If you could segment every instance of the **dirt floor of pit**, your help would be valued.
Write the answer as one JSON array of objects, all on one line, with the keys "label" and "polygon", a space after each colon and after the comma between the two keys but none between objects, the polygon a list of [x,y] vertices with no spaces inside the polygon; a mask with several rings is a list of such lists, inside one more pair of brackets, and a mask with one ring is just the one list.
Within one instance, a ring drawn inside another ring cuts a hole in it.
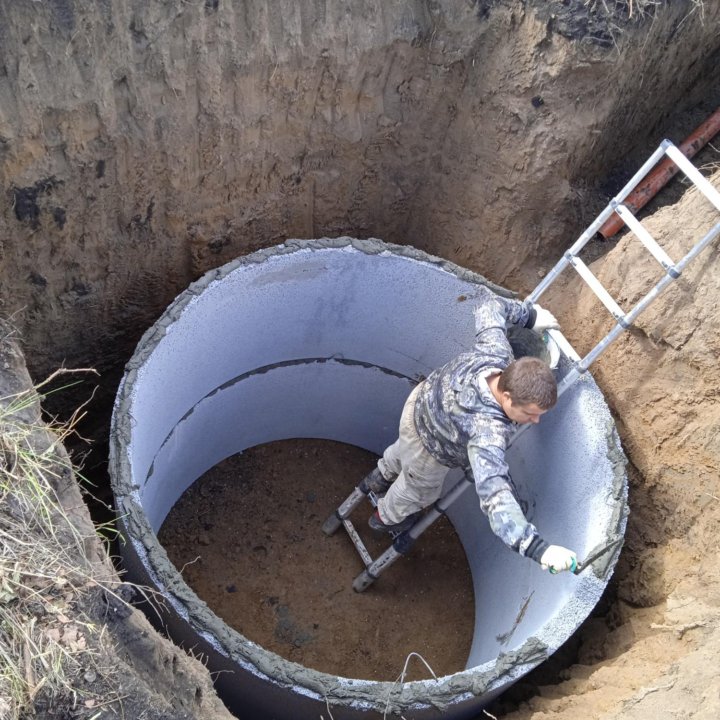
[{"label": "dirt floor of pit", "polygon": [[[217,615],[252,641],[292,661],[317,670],[346,677],[393,681],[399,676],[410,653],[420,653],[438,677],[464,669],[474,631],[474,597],[470,573],[462,546],[450,523],[444,518],[422,536],[410,555],[397,562],[368,590],[360,595],[352,590],[352,580],[364,567],[344,530],[329,539],[321,531],[322,523],[376,463],[376,456],[356,447],[324,440],[284,440],[256,447],[222,461],[194,483],[173,507],[158,534],[161,542],[186,581]],[[371,506],[365,502],[352,516],[372,555],[377,557],[390,543],[375,539],[365,525]],[[419,660],[410,661],[408,679],[430,678],[430,674]]]}]

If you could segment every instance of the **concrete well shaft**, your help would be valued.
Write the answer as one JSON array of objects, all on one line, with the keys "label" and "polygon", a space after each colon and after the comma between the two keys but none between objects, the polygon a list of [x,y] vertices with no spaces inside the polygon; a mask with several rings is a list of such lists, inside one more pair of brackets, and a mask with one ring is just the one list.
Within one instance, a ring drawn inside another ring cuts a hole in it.
[{"label": "concrete well shaft", "polygon": [[[184,582],[155,537],[170,508],[199,476],[222,460],[255,445],[288,438],[322,438],[352,444],[379,454],[395,438],[402,404],[417,381],[473,343],[472,303],[480,285],[490,285],[482,277],[411,248],[387,245],[377,240],[340,239],[290,242],[246,256],[204,276],[179,296],[139,343],[117,395],[111,439],[111,472],[117,507],[127,539],[123,556],[132,579],[153,585],[169,599],[165,621],[174,640],[207,655],[210,671],[231,670],[218,675],[217,687],[225,701],[243,717],[283,718],[320,717],[328,701],[335,719],[377,717],[388,708],[413,718],[468,718],[477,714],[484,704],[558,648],[590,613],[605,587],[618,553],[611,553],[594,572],[551,576],[534,563],[508,550],[491,532],[471,487],[447,512],[467,555],[475,591],[474,634],[465,670],[439,679],[401,685],[332,676],[289,662],[247,640],[214,615]],[[530,519],[548,541],[571,547],[582,557],[625,529],[627,490],[624,459],[604,397],[589,374],[576,383],[538,425],[522,435],[507,454],[511,472]],[[354,482],[342,479],[348,493]]]}]

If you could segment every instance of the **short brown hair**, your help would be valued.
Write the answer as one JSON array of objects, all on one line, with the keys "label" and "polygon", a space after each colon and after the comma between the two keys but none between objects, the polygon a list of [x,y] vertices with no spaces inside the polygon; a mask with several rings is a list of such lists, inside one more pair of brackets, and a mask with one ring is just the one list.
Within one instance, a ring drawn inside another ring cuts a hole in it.
[{"label": "short brown hair", "polygon": [[502,392],[508,392],[513,402],[520,405],[536,404],[541,410],[547,410],[554,406],[557,400],[557,384],[554,376],[548,365],[538,358],[528,356],[512,362],[501,375],[498,382],[498,389]]}]

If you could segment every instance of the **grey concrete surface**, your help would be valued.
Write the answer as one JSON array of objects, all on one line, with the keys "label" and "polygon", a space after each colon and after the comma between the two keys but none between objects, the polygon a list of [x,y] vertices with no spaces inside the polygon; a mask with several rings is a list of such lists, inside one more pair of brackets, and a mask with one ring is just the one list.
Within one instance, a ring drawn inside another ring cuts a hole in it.
[{"label": "grey concrete surface", "polygon": [[[305,668],[266,651],[228,627],[187,587],[155,537],[169,509],[196,478],[225,458],[257,444],[288,438],[315,437],[349,443],[379,454],[395,438],[401,406],[416,381],[473,343],[472,305],[480,284],[507,295],[477,275],[411,248],[389,245],[376,240],[336,239],[288,242],[239,259],[205,275],[181,294],[139,343],[116,397],[111,440],[111,474],[118,512],[127,540],[123,555],[131,579],[153,585],[168,599],[164,622],[175,641],[206,654],[210,671],[231,670],[217,675],[220,695],[241,717],[318,718],[330,708],[335,719],[380,717],[387,711],[418,719],[475,717],[483,705],[557,649],[590,613],[604,589],[620,550],[615,550],[581,575],[551,575],[505,548],[489,529],[471,489],[448,513],[467,554],[475,590],[475,626],[465,670],[443,678],[400,685],[339,677]],[[596,384],[588,374],[569,390],[540,424],[522,435],[508,453],[511,471],[530,518],[548,541],[573,547],[581,558],[625,529],[628,496],[624,459],[609,411]],[[560,375],[568,369],[565,360],[556,372]]]}]

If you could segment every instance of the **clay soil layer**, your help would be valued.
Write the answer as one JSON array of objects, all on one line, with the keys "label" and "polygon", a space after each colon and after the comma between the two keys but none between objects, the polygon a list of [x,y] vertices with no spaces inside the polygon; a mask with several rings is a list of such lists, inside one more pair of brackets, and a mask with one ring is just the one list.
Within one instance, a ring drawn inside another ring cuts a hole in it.
[{"label": "clay soil layer", "polygon": [[[323,522],[378,460],[373,454],[353,446],[322,440],[285,440],[258,446],[221,462],[197,480],[171,509],[158,537],[186,581],[220,618],[251,640],[289,660],[335,675],[384,681],[397,680],[410,653],[420,653],[438,677],[464,669],[474,628],[474,598],[469,568],[462,547],[450,523],[444,518],[431,527],[419,540],[408,557],[399,559],[373,586],[360,595],[352,590],[352,580],[364,567],[344,529],[329,538],[320,531]],[[374,558],[390,545],[388,541],[375,539],[365,523],[372,509],[369,502],[361,505],[351,517]],[[416,679],[431,677],[421,661],[411,658],[407,678]]]}]

